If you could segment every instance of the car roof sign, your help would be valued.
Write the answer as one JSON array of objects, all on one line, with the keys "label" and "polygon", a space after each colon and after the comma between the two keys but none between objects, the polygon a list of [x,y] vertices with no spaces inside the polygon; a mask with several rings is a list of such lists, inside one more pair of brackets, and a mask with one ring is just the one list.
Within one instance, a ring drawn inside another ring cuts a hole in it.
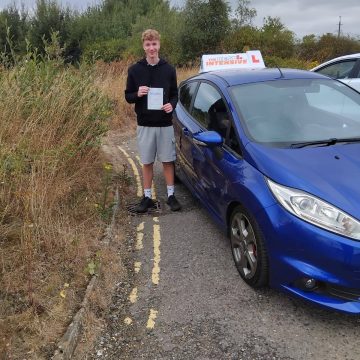
[{"label": "car roof sign", "polygon": [[266,68],[260,51],[258,50],[252,50],[245,53],[225,54],[217,54],[203,55],[201,59],[200,73],[205,72],[217,70],[234,69],[253,69]]}]

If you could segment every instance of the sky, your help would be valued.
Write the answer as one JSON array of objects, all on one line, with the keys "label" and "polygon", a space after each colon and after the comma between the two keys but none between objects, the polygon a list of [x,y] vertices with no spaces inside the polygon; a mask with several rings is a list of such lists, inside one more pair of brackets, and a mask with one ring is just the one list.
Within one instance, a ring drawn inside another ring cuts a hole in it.
[{"label": "sky", "polygon": [[[262,26],[264,17],[269,16],[276,17],[280,17],[281,21],[287,28],[295,33],[296,37],[301,38],[305,35],[312,34],[321,35],[327,33],[338,33],[340,17],[341,15],[341,24],[340,29],[342,35],[349,35],[360,39],[360,25],[359,21],[360,9],[360,0],[251,0],[250,6],[257,10],[257,16],[252,24],[258,26]],[[85,10],[87,6],[94,5],[102,0],[57,0],[64,5],[67,5],[78,10]],[[37,0],[0,0],[0,9],[6,7],[9,3],[14,3],[19,6],[23,2],[28,9],[33,8]],[[181,7],[185,2],[185,0],[170,0],[170,4]],[[230,5],[235,9],[238,0],[228,0]]]}]

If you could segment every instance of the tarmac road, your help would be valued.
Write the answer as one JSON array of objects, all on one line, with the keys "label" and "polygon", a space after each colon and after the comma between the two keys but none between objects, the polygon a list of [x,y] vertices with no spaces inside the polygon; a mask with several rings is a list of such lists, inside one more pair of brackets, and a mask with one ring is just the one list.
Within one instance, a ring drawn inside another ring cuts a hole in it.
[{"label": "tarmac road", "polygon": [[[160,199],[160,210],[151,214],[131,217],[134,234],[128,241],[129,254],[127,261],[130,275],[127,283],[119,283],[107,319],[107,325],[88,359],[242,359],[246,360],[261,359],[337,359],[360,360],[360,318],[322,309],[270,289],[255,291],[242,281],[233,263],[228,239],[223,234],[213,223],[210,217],[181,184],[176,186],[176,195],[183,206],[182,212],[171,213],[165,204],[166,188],[161,175],[161,166],[156,164],[155,198]],[[134,140],[119,144],[118,156],[140,172],[140,165],[137,159]],[[139,183],[134,181],[134,187]]]}]

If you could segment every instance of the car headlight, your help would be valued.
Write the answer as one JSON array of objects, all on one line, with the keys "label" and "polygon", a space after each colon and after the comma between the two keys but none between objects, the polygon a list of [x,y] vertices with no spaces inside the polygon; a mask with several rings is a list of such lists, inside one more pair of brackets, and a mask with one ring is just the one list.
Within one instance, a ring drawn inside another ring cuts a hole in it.
[{"label": "car headlight", "polygon": [[328,203],[323,201],[316,197],[302,191],[277,184],[267,178],[267,182],[276,199],[280,202],[283,207],[296,216],[310,223],[325,229],[353,239],[360,240],[360,222],[344,212]]}]

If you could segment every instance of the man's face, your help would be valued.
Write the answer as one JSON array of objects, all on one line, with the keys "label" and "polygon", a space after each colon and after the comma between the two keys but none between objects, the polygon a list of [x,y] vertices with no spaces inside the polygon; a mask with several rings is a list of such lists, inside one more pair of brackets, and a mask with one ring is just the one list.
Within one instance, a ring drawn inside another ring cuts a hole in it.
[{"label": "man's face", "polygon": [[145,40],[143,43],[143,48],[145,52],[147,58],[155,60],[159,57],[160,43],[160,41],[158,40]]}]

